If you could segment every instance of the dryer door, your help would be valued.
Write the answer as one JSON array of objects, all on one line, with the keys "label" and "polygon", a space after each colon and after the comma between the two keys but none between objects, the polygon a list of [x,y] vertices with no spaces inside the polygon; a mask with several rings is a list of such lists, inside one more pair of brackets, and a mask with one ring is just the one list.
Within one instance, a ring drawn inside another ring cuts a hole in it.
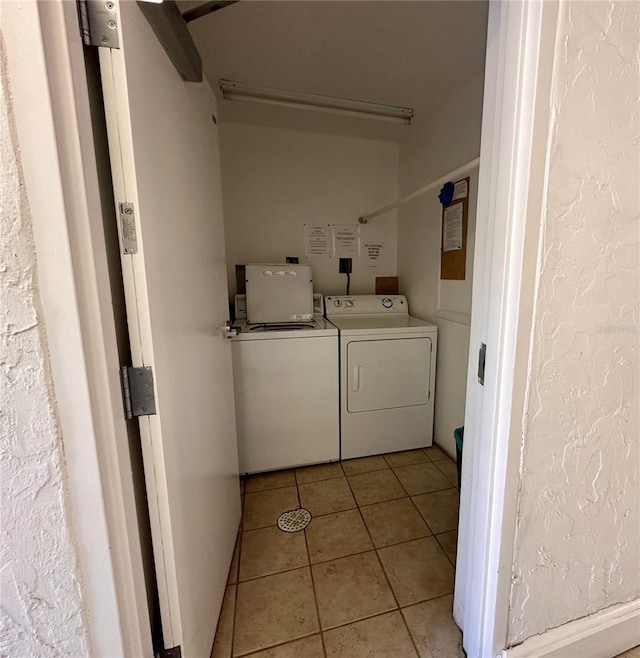
[{"label": "dryer door", "polygon": [[429,402],[431,394],[430,385],[432,342],[428,337],[353,341],[347,346],[347,410],[353,413],[413,406],[425,405]]}]

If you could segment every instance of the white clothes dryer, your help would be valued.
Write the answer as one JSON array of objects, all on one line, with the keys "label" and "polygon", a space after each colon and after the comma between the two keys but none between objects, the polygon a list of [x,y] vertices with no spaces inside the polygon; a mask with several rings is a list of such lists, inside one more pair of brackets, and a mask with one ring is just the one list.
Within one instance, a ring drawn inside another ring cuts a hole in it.
[{"label": "white clothes dryer", "polygon": [[340,402],[341,458],[345,459],[389,452],[432,446],[437,342],[437,327],[409,315],[406,297],[398,295],[393,296],[363,295],[359,296],[330,296],[326,298],[326,317],[339,329],[340,347]]}]

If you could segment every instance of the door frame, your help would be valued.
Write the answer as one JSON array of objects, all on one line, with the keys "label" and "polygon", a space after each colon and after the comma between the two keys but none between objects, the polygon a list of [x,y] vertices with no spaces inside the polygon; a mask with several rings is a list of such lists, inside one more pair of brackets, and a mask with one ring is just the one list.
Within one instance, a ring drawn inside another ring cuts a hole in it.
[{"label": "door frame", "polygon": [[[559,3],[528,1],[520,3],[492,1],[490,5],[482,130],[467,389],[454,616],[463,633],[463,644],[469,658],[497,657],[506,648],[520,478],[520,460],[524,418],[527,406],[527,381],[541,222],[544,212],[545,180],[551,111],[550,100]],[[478,354],[482,342],[487,345],[484,387],[478,383]]]},{"label": "door frame", "polygon": [[[93,655],[152,656],[152,652],[125,429],[116,369],[117,355],[86,84],[75,2],[26,2],[5,4],[2,15],[14,24],[6,33],[9,65],[25,84],[12,87],[25,176],[33,219],[42,297],[69,476],[68,483]],[[549,112],[548,105],[557,14],[557,4],[528,1],[521,3],[491,1],[480,176],[468,385],[458,568],[454,612],[463,629],[468,656],[497,656],[505,645],[518,491],[520,432],[526,396],[526,372],[537,254],[525,253],[525,245],[535,244],[536,227],[524,225],[525,212],[539,219],[542,206]],[[489,335],[496,338],[490,341],[484,390],[479,391],[474,377],[477,348]],[[500,290],[487,305],[481,292],[489,280],[493,291]]]},{"label": "door frame", "polygon": [[67,503],[81,578],[84,628],[91,656],[149,656],[153,654],[128,444],[119,379],[119,364],[109,278],[83,50],[75,2],[4,2],[1,10],[9,76],[26,190],[32,219],[37,261],[42,318],[46,329],[54,389],[64,451]]}]

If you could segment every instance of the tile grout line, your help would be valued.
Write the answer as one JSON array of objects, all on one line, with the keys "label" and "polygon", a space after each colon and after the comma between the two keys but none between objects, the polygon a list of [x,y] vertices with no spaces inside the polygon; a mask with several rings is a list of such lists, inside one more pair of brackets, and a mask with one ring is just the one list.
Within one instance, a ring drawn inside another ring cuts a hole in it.
[{"label": "tile grout line", "polygon": [[[239,541],[240,541],[238,559],[236,583],[236,595],[234,605],[234,612],[232,629],[231,650],[231,654],[230,658],[241,658],[255,652],[253,649],[247,653],[234,655],[234,648],[236,624],[237,618],[238,592],[240,584],[257,580],[273,575],[277,575],[281,573],[286,573],[292,571],[298,570],[302,567],[297,567],[278,572],[240,581],[240,571],[242,544],[242,535],[246,532],[250,532],[264,528],[256,528],[246,531],[241,529]],[[269,649],[312,636],[316,633],[312,633],[298,638],[262,648],[257,651],[261,651]],[[296,495],[298,503],[298,507],[300,507],[300,499],[297,484],[296,482]],[[318,617],[318,626],[319,624],[319,616],[317,608],[317,603],[314,589],[314,602],[316,606],[316,614]],[[253,493],[264,493],[268,491],[272,491],[275,489],[267,489]],[[305,546],[307,550],[307,558],[309,559],[308,547],[306,545],[306,532],[305,534]],[[265,528],[278,527],[276,523],[265,527]],[[243,499],[242,519],[244,515],[244,501]],[[309,563],[306,568],[309,568],[311,579],[312,575]],[[294,481],[297,481],[294,471]],[[323,650],[324,652],[324,643]],[[312,584],[313,587],[313,579]]]},{"label": "tile grout line", "polygon": [[[382,549],[399,546],[422,539],[437,538],[437,535],[431,534],[377,547],[373,544],[371,548],[335,557],[314,562],[310,562],[309,566],[314,566],[324,564],[345,558],[363,554]],[[286,573],[304,568],[304,566],[298,566],[285,569],[278,571],[271,572],[238,581],[244,583],[251,582],[272,576]],[[370,537],[371,536],[365,522],[365,527]],[[446,531],[438,534],[445,534],[453,531]],[[438,544],[446,554],[439,541]],[[355,511],[355,509],[343,511]],[[335,514],[342,513],[337,511]]]},{"label": "tile grout line", "polygon": [[[438,536],[442,534],[446,534],[453,531],[446,531],[443,533],[439,533],[439,535],[433,535],[435,538],[438,544],[449,561],[454,569],[454,575],[455,577],[456,565],[456,560],[451,559],[451,558],[438,538]],[[457,528],[456,531],[456,545],[457,543]]]},{"label": "tile grout line", "polygon": [[376,503],[369,503],[366,505],[362,505],[363,506],[374,505],[383,502],[389,502],[393,500],[399,500],[407,496],[410,496],[405,488],[391,467],[386,468],[388,469],[380,469],[377,471],[372,471],[361,473],[352,474],[351,476],[347,475],[347,482],[358,509],[361,507],[360,503],[359,503],[355,492],[349,479],[349,477],[354,477],[360,475],[364,475],[369,473],[385,471],[386,470],[390,470],[393,475],[403,491],[406,493],[406,496],[402,496],[385,500],[379,501]]},{"label": "tile grout line", "polygon": [[[318,625],[318,630],[320,637],[322,648],[324,658],[327,656],[323,633],[322,632],[322,624],[320,615],[319,606],[316,590],[315,581],[311,561],[309,548],[306,527],[303,530],[305,544],[309,565],[309,569],[312,587],[312,591],[313,595]],[[311,522],[313,521],[313,516]]]},{"label": "tile grout line", "polygon": [[274,491],[292,487],[297,485],[296,480],[294,475],[294,483],[281,486],[273,487],[262,489],[255,491],[247,491],[245,487],[245,495],[253,495],[265,493],[270,491]]},{"label": "tile grout line", "polygon": [[393,468],[391,468],[391,471],[394,476],[399,484],[400,484],[401,488],[406,492],[408,496],[410,495],[406,487],[405,487]]},{"label": "tile grout line", "polygon": [[432,490],[424,492],[412,494],[407,494],[411,497],[415,497],[425,495],[447,491],[452,490],[452,489],[457,491],[457,488],[453,485],[451,485],[446,487],[439,489]]},{"label": "tile grout line", "polygon": [[[458,531],[459,522],[457,523],[455,529],[443,531],[439,533],[434,533],[429,523],[420,510],[417,506],[411,495],[410,497],[412,502],[414,506],[429,528],[432,532],[433,537],[437,534],[442,534],[445,532],[449,532],[453,530]],[[434,493],[439,493],[447,491],[451,489],[458,491],[454,487],[450,487],[446,489],[436,490],[438,491],[429,492],[429,494]],[[416,494],[416,497],[420,495],[429,495],[427,494]],[[459,498],[459,491],[458,494],[458,500]]]},{"label": "tile grout line", "polygon": [[251,656],[257,653],[259,654],[266,651],[270,651],[287,645],[313,636],[319,634],[320,633],[308,633],[296,638],[282,642],[277,643],[264,648],[260,648],[256,650],[251,650],[247,652],[231,657],[233,658],[246,658],[247,656]]},{"label": "tile grout line", "polygon": [[[379,554],[379,548],[385,548],[388,546],[396,546],[414,541],[415,539],[411,539],[400,542],[389,544],[382,547],[377,547],[374,542],[361,510],[361,507],[367,507],[408,498],[410,499],[413,507],[416,510],[428,529],[436,540],[437,544],[455,569],[455,565],[444,550],[444,548],[413,500],[413,496],[409,494],[406,488],[400,480],[393,467],[387,462],[385,455],[381,455],[385,462],[386,466],[382,468],[376,468],[370,471],[364,471],[356,473],[347,474],[341,461],[335,462],[340,467],[341,475],[331,475],[306,482],[299,482],[296,469],[291,469],[293,473],[295,485],[288,484],[282,487],[274,487],[251,492],[253,494],[265,494],[271,491],[275,491],[293,486],[296,486],[296,495],[299,507],[302,505],[301,501],[300,486],[339,479],[344,477],[354,500],[355,508],[348,509],[329,512],[322,514],[314,515],[314,518],[332,515],[357,509],[360,518],[364,526],[371,543],[372,547],[366,550],[353,553],[328,560],[322,560],[314,564],[323,564],[336,560],[368,552],[375,551],[377,560],[396,605],[396,610],[400,611],[404,626],[408,633],[413,646],[417,650],[415,642],[402,612],[403,608],[400,605],[392,586]],[[386,470],[390,470],[406,495],[398,498],[360,505],[356,497],[349,478],[355,476],[367,473],[381,472]],[[243,521],[239,535],[239,550],[236,581],[237,582],[235,599],[231,648],[233,654],[236,627],[237,621],[238,595],[238,590],[241,583],[248,582],[299,569],[299,567],[262,575],[242,581],[240,579],[240,567],[242,547],[242,535],[246,532],[251,532],[272,527],[277,527],[277,523],[247,530],[244,529]],[[324,635],[325,629],[322,628],[318,601],[313,574],[313,566],[311,560],[307,534],[303,529],[308,563],[312,584],[312,588],[317,617],[319,625],[319,632],[324,654],[326,658],[326,647],[324,641]],[[368,616],[333,627],[327,631],[343,627],[378,616],[389,614],[395,610],[389,610],[384,612]],[[442,470],[437,465],[434,460],[425,454],[426,462],[418,462],[421,463],[433,463],[439,472],[450,482],[450,480]],[[413,494],[416,496],[444,491],[456,488],[453,482],[449,488],[432,491],[428,491],[423,494]],[[430,600],[440,598],[444,596],[448,596],[451,594],[446,594],[410,604],[415,605]],[[298,640],[303,638],[295,638],[295,640],[289,640],[283,643],[269,647],[267,649]],[[248,494],[245,481],[244,495]],[[302,637],[309,637],[316,634],[312,633]],[[449,457],[447,456],[435,461],[441,461]],[[244,504],[245,500],[243,497],[243,517],[244,515]],[[443,534],[450,531],[445,531],[437,534]],[[409,464],[404,466],[410,466],[415,464]],[[396,468],[402,468],[401,465]]]},{"label": "tile grout line", "polygon": [[[360,517],[371,542],[375,555],[388,587],[396,604],[396,608],[400,614],[402,620],[411,642],[416,652],[416,658],[419,658],[420,654],[414,639],[401,612],[400,605],[380,557],[368,527],[361,511],[361,510],[356,498],[357,507]],[[355,494],[352,489],[352,493],[355,499]]]},{"label": "tile grout line", "polygon": [[[405,606],[380,612],[369,614],[355,620],[335,625],[320,632],[323,633],[346,627],[357,623],[397,612],[403,613],[402,611],[412,607],[444,598],[448,596],[452,596],[452,592],[446,594],[442,594],[418,601]],[[269,649],[296,640],[289,640],[289,641],[268,647]],[[316,634],[314,633],[302,637],[308,637]],[[410,636],[412,637],[410,631],[408,631]],[[261,649],[262,652],[265,649]]]},{"label": "tile grout line", "polygon": [[348,473],[344,471],[346,477],[360,475],[377,472],[389,470],[391,470],[392,466],[391,468],[385,461],[385,466],[381,468],[375,468],[370,470],[354,472],[352,473]]},{"label": "tile grout line", "polygon": [[[407,467],[391,467],[394,474],[409,496],[414,495],[422,495],[426,493],[433,493],[451,488],[458,488],[455,484],[451,483],[451,481],[442,470],[438,468],[435,462],[428,462],[431,464],[436,467],[437,472],[441,474],[450,485],[443,488],[425,492],[412,494],[408,491],[407,487],[403,484],[401,479],[395,472],[396,469],[405,468]],[[427,462],[423,462],[419,464],[412,464],[407,466],[416,466],[421,465],[427,463]]]},{"label": "tile grout line", "polygon": [[[434,464],[449,482],[451,482],[453,487],[458,488],[458,483],[456,482],[457,483],[452,482],[451,478],[438,466],[438,462],[433,462]],[[454,460],[450,460],[455,466],[456,464],[452,461]],[[457,479],[457,473],[456,475],[456,481]],[[446,461],[444,460],[439,460],[442,461]]]}]

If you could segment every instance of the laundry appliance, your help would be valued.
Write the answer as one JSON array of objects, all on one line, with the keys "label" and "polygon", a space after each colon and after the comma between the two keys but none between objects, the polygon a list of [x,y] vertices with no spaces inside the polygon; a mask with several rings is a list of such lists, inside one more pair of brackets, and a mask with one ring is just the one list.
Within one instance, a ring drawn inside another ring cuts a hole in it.
[{"label": "laundry appliance", "polygon": [[232,338],[232,351],[240,473],[254,473],[339,460],[339,401],[338,330],[324,318],[322,296],[312,294],[310,267],[306,266],[274,265],[247,266],[247,295],[236,295],[236,336]]},{"label": "laundry appliance", "polygon": [[340,394],[341,458],[344,459],[431,446],[433,438],[434,393],[436,369],[437,327],[409,315],[408,303],[405,296],[354,295],[356,296],[326,296],[326,316],[339,330],[340,354]]}]

